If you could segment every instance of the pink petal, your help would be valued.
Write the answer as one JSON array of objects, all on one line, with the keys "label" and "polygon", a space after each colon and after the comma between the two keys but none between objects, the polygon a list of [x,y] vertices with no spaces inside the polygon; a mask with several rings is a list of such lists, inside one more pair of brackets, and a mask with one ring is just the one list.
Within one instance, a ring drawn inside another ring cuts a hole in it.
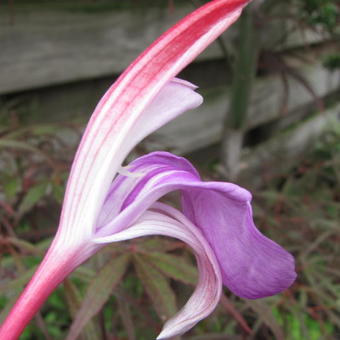
[{"label": "pink petal", "polygon": [[[96,221],[112,181],[124,158],[130,150],[132,143],[124,147],[124,143],[128,141],[132,132],[136,132],[135,125],[143,120],[142,116],[147,107],[167,83],[175,76],[238,18],[243,8],[248,2],[247,0],[214,0],[192,13],[166,32],[131,64],[118,80],[106,93],[97,106],[86,129],[75,157],[67,185],[58,231],[53,243],[54,250],[57,254],[64,253],[68,250],[76,257],[68,259],[76,265],[87,258],[83,256],[78,257],[79,249],[90,244]],[[47,292],[40,292],[45,297],[29,309],[26,303],[35,291],[35,286],[29,285],[13,308],[11,313],[0,329],[0,338],[5,336],[9,340],[15,340],[47,296]],[[48,284],[48,277],[40,276],[41,286]]]},{"label": "pink petal", "polygon": [[154,235],[170,236],[181,240],[188,244],[193,249],[195,253],[200,274],[198,283],[194,292],[186,304],[174,317],[167,321],[162,331],[157,339],[166,339],[183,333],[190,329],[198,322],[210,314],[215,308],[219,301],[222,287],[222,281],[218,264],[214,254],[209,245],[201,233],[185,216],[175,209],[161,203],[156,203],[147,211],[131,226],[118,233],[105,237],[95,239],[94,242],[102,244],[126,240],[143,236]]},{"label": "pink petal", "polygon": [[[93,218],[93,208],[97,210],[101,201],[98,196],[105,192],[104,184],[114,176],[116,168],[120,165],[122,161],[136,144],[160,127],[184,112],[195,108],[201,104],[204,99],[195,91],[196,86],[186,81],[175,78],[166,84],[144,109],[130,127],[129,134],[122,136],[120,131],[112,134],[111,138],[115,137],[121,139],[113,142],[111,149],[120,148],[110,156],[116,165],[111,170],[110,176],[104,175],[103,171],[105,160],[99,161],[96,156],[91,162],[90,156],[88,154],[87,165],[91,164],[97,171],[93,178],[87,177],[84,183],[88,188],[92,187],[91,192],[86,198],[84,202],[88,208],[83,207],[82,215],[79,217],[85,222],[80,231],[83,236],[87,228],[92,232],[93,224],[89,224]],[[78,233],[69,233],[68,238],[79,238]],[[71,220],[66,220],[67,225],[71,227]],[[80,201],[86,191],[83,187],[84,192],[79,197]],[[75,208],[79,210],[80,206]],[[88,215],[91,213],[92,218]]]},{"label": "pink petal", "polygon": [[166,32],[136,59],[110,88],[103,97],[97,106],[89,122],[76,154],[67,186],[61,217],[60,227],[57,236],[62,244],[77,234],[79,229],[83,232],[77,236],[85,239],[89,239],[93,231],[94,224],[111,183],[120,165],[131,148],[131,144],[125,145],[134,130],[134,125],[141,117],[146,108],[163,87],[239,17],[243,8],[249,1],[245,0],[216,0],[210,2],[186,17]]},{"label": "pink petal", "polygon": [[[237,295],[248,298],[257,298],[276,294],[290,286],[296,278],[293,257],[281,247],[260,233],[253,223],[251,204],[251,194],[244,189],[232,183],[215,182],[202,182],[193,167],[185,159],[163,152],[158,152],[136,159],[130,166],[130,171],[143,174],[138,178],[118,177],[117,182],[113,184],[115,191],[106,203],[108,207],[115,199],[115,195],[123,190],[125,199],[120,208],[121,212],[110,221],[106,220],[107,224],[100,226],[97,231],[98,236],[110,235],[123,229],[142,214],[151,204],[170,191],[178,190],[182,191],[184,214],[202,231],[215,253],[220,265],[224,284]],[[122,188],[116,183],[125,183]]]},{"label": "pink petal", "polygon": [[[157,95],[147,107],[139,118],[134,124],[129,135],[124,142],[124,150],[130,150],[142,139],[168,122],[184,112],[195,108],[201,104],[203,99],[196,91],[195,93],[196,86],[186,81],[176,78],[175,78],[163,87]],[[104,204],[99,217],[97,224],[103,224],[102,219],[110,219],[118,213],[121,205],[124,201],[127,190],[121,190],[115,194],[115,188],[122,181],[118,179],[118,183],[111,187],[110,191],[116,195],[114,200],[109,200],[110,194],[105,198],[110,202],[109,206]],[[134,180],[130,181],[128,185],[138,181],[138,175]],[[128,183],[125,183],[121,185],[125,185]],[[109,217],[105,215],[110,214]]]}]

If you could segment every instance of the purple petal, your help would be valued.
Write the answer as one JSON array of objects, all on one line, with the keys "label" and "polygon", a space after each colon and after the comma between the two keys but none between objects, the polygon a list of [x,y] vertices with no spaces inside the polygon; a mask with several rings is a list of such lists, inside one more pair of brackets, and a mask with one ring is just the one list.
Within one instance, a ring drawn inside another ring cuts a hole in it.
[{"label": "purple petal", "polygon": [[[100,213],[97,223],[97,231],[100,230],[100,235],[106,234],[108,235],[118,231],[132,223],[131,216],[135,211],[136,218],[144,211],[155,201],[163,195],[156,190],[154,198],[149,196],[150,188],[152,192],[163,179],[165,179],[165,184],[169,184],[170,177],[177,181],[178,176],[183,175],[184,179],[193,177],[199,180],[199,175],[190,163],[183,158],[172,155],[166,152],[155,152],[139,158],[132,162],[127,168],[131,174],[130,176],[120,175],[113,182]],[[145,194],[149,197],[145,204],[140,204],[140,199],[135,203],[136,196],[140,197]],[[164,192],[164,195],[169,191],[167,187]]]},{"label": "purple petal", "polygon": [[[94,223],[98,221],[99,211],[102,206],[112,181],[124,159],[136,144],[148,135],[177,116],[188,110],[195,108],[203,102],[202,96],[195,92],[196,87],[188,82],[175,78],[165,84],[143,110],[138,107],[134,108],[133,114],[127,116],[122,114],[119,107],[112,106],[112,99],[109,91],[99,104],[85,132],[80,148],[82,152],[78,151],[73,164],[65,195],[65,200],[61,217],[60,229],[65,239],[82,237],[89,238],[94,230]],[[96,117],[97,113],[101,118]]]},{"label": "purple petal", "polygon": [[253,221],[250,199],[246,197],[245,193],[237,189],[231,191],[229,183],[208,183],[208,185],[185,191],[183,195],[183,207],[185,215],[196,225],[201,229],[214,250],[221,267],[223,282],[232,292],[239,296],[252,299],[273,295],[289,287],[294,281],[296,277],[293,256],[277,244],[260,233]]},{"label": "purple petal", "polygon": [[186,304],[174,317],[167,321],[162,331],[157,339],[166,339],[183,333],[190,329],[198,322],[209,315],[215,308],[219,301],[222,288],[222,281],[219,267],[213,251],[201,233],[185,216],[175,209],[161,203],[156,203],[138,219],[135,224],[120,232],[109,236],[95,239],[94,242],[102,244],[126,240],[133,238],[151,235],[158,235],[174,237],[183,241],[189,245],[193,249],[195,253],[200,274],[198,283],[194,292]]},{"label": "purple petal", "polygon": [[[140,141],[147,136],[179,115],[186,111],[196,108],[202,103],[203,99],[201,95],[194,91],[197,87],[189,82],[178,78],[174,78],[164,86],[139,117],[134,123],[128,135],[122,143],[121,149],[124,151],[124,157],[126,157],[127,153]],[[105,221],[112,219],[118,213],[121,208],[121,203],[125,198],[125,194],[129,192],[128,188],[124,190],[116,191],[115,187],[127,185],[131,187],[134,183],[138,181],[138,178],[133,179],[131,177],[127,183],[123,175],[114,182],[106,199],[110,204],[104,204],[101,210],[101,213],[97,222],[97,227],[106,223]],[[115,199],[110,199],[112,193],[114,193]]]},{"label": "purple petal", "polygon": [[140,173],[140,178],[118,176],[117,183],[113,184],[114,190],[106,204],[110,206],[110,201],[115,201],[115,195],[121,196],[123,190],[125,199],[121,206],[121,212],[107,224],[98,229],[97,236],[106,236],[124,229],[136,220],[151,204],[170,191],[177,190],[182,190],[182,201],[184,214],[202,231],[215,253],[220,265],[224,284],[237,295],[250,299],[273,295],[289,287],[295,279],[294,260],[292,256],[281,247],[260,233],[256,228],[253,221],[251,205],[251,193],[233,183],[211,182],[205,183],[201,181],[193,167],[185,159],[163,152],[158,152],[147,155],[136,160],[130,165],[130,171]]}]

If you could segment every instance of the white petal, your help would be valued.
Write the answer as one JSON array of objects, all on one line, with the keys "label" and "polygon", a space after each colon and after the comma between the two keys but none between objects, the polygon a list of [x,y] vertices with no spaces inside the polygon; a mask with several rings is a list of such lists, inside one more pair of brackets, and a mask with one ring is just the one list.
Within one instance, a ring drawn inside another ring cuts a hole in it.
[{"label": "white petal", "polygon": [[135,114],[124,115],[119,108],[110,105],[109,95],[105,95],[94,113],[85,132],[75,158],[67,186],[59,231],[61,238],[68,240],[74,238],[89,238],[92,234],[97,217],[111,183],[126,156],[137,143],[160,127],[184,112],[199,106],[202,102],[202,97],[194,91],[195,86],[182,80],[174,79],[166,84],[142,111],[137,105],[133,109]]},{"label": "white petal", "polygon": [[201,233],[185,216],[175,209],[161,203],[155,203],[150,210],[146,211],[137,221],[134,225],[118,233],[104,237],[95,239],[94,242],[102,244],[107,243],[121,241],[148,235],[160,235],[173,237],[181,240],[188,244],[194,251],[195,253],[200,274],[197,286],[193,294],[185,305],[174,317],[167,321],[162,331],[157,339],[164,339],[181,334],[192,328],[195,324],[210,314],[215,308],[219,301],[222,288],[222,281],[219,266],[212,250]]}]

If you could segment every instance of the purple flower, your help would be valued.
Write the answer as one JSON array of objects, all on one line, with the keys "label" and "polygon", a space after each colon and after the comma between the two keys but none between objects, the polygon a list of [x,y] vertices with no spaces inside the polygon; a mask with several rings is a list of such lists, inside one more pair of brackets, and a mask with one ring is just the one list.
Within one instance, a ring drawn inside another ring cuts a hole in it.
[{"label": "purple flower", "polygon": [[[192,247],[195,253],[200,271],[200,281],[193,295],[184,308],[172,319],[168,321],[159,337],[161,339],[182,333],[212,312],[218,302],[221,293],[222,283],[238,296],[253,299],[276,294],[290,286],[295,279],[294,260],[290,254],[274,242],[262,235],[255,227],[252,216],[251,195],[248,191],[232,183],[218,182],[202,182],[197,172],[186,159],[164,152],[155,152],[134,160],[128,167],[129,174],[121,174],[113,182],[98,219],[95,243],[102,244],[130,239],[150,235],[164,235],[180,239]],[[181,194],[182,212],[165,204],[157,202],[159,198],[174,190],[179,190]]]},{"label": "purple flower", "polygon": [[[182,113],[200,105],[202,100],[194,85],[174,77],[209,44],[235,21],[248,1],[242,0],[214,0],[192,13],[169,30],[136,59],[106,93],[97,106],[88,124],[74,160],[66,190],[58,231],[43,261],[0,329],[0,339],[16,340],[27,324],[57,285],[79,265],[108,243],[149,235],[165,235],[179,239],[191,246],[196,256],[200,275],[196,290],[182,310],[167,322],[158,339],[164,339],[187,331],[214,309],[219,300],[223,283],[238,296],[249,298],[256,298],[276,294],[289,286],[295,280],[294,263],[292,256],[275,243],[261,234],[253,224],[250,192],[230,183],[202,182],[196,171],[185,159],[163,152],[152,153],[134,161],[126,168],[121,168],[122,162],[135,145],[158,128]],[[174,189],[181,192],[181,211],[157,201],[163,196]]]}]

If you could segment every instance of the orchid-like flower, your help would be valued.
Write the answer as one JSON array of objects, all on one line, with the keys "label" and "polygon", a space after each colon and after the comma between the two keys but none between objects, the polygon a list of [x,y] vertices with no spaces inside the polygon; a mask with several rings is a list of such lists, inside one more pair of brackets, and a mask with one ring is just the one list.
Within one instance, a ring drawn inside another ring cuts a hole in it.
[{"label": "orchid-like flower", "polygon": [[[189,15],[165,33],[132,63],[103,97],[97,106],[88,124],[75,157],[67,185],[58,231],[43,261],[0,329],[0,339],[7,340],[17,339],[25,327],[52,291],[77,267],[106,244],[148,235],[164,235],[180,239],[189,245],[195,253],[200,274],[198,284],[192,296],[180,312],[166,323],[158,339],[163,339],[183,333],[212,312],[219,300],[223,284],[238,296],[252,299],[273,295],[290,286],[295,278],[294,261],[291,255],[278,245],[261,234],[254,225],[251,206],[251,193],[234,184],[219,182],[202,182],[197,172],[190,163],[183,158],[164,152],[155,152],[137,159],[126,168],[121,168],[122,162],[135,145],[145,137],[180,114],[201,105],[203,99],[196,91],[194,85],[174,77],[204,49],[237,19],[248,0],[214,0]],[[173,190],[181,191],[181,211],[159,202],[161,197]]]}]

